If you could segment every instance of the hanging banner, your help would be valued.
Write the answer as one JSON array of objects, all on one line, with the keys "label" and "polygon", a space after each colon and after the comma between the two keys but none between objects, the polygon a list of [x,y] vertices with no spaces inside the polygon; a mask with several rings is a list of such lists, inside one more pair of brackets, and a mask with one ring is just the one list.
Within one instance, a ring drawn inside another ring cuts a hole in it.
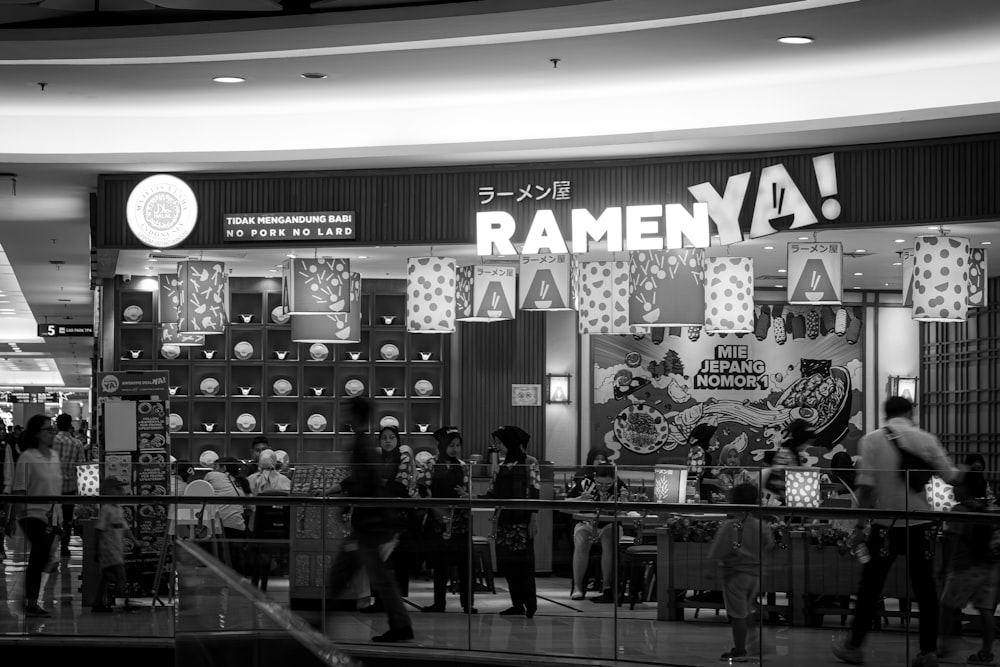
[{"label": "hanging banner", "polygon": [[701,326],[705,319],[704,268],[704,250],[700,248],[688,248],[679,250],[659,251],[639,251],[631,254],[629,265],[629,323],[642,326]]},{"label": "hanging banner", "polygon": [[841,243],[813,242],[811,243],[789,243],[787,247],[787,286],[788,302],[792,304],[813,305],[827,305],[840,304],[842,300],[842,286],[843,248]]},{"label": "hanging banner", "polygon": [[512,267],[484,265],[474,266],[473,277],[473,303],[474,321],[496,321],[514,319],[513,305],[516,300],[516,283],[517,279],[516,270]]},{"label": "hanging banner", "polygon": [[104,397],[149,395],[166,397],[168,395],[169,373],[166,369],[161,371],[133,371],[103,372],[98,374],[98,398]]},{"label": "hanging banner", "polygon": [[520,310],[561,310],[572,309],[571,288],[572,256],[561,254],[559,255],[523,255],[520,260],[519,306]]}]

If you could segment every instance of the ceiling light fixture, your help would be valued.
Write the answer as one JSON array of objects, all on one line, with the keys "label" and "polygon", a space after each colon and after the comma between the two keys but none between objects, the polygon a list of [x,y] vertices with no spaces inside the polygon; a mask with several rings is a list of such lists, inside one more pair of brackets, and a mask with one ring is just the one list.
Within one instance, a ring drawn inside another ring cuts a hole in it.
[{"label": "ceiling light fixture", "polygon": [[807,36],[800,35],[798,36],[784,36],[777,39],[779,43],[787,45],[806,45],[815,42],[814,38]]},{"label": "ceiling light fixture", "polygon": [[300,77],[307,79],[315,80],[319,80],[327,78],[327,75],[322,73],[316,72],[308,72],[304,73],[300,73]]},{"label": "ceiling light fixture", "polygon": [[854,252],[859,253],[865,253],[867,252],[866,249],[858,249]]},{"label": "ceiling light fixture", "polygon": [[359,254],[358,259],[366,259],[369,257],[366,255],[360,255]]},{"label": "ceiling light fixture", "polygon": [[774,246],[766,246],[765,245],[764,250],[774,250]]},{"label": "ceiling light fixture", "polygon": [[991,245],[991,241],[984,241],[980,244],[985,245]]},{"label": "ceiling light fixture", "polygon": [[902,262],[895,262],[891,265],[896,266],[901,266],[902,264]]},{"label": "ceiling light fixture", "polygon": [[242,83],[246,81],[246,79],[242,77],[234,76],[218,76],[212,78],[212,81],[218,83],[231,84]]},{"label": "ceiling light fixture", "polygon": [[898,243],[903,243],[907,240],[903,239],[895,239],[895,242]]},{"label": "ceiling light fixture", "polygon": [[856,272],[852,275],[857,276],[861,276],[864,274],[861,272]]},{"label": "ceiling light fixture", "polygon": [[797,240],[803,241],[807,241],[811,238],[808,236],[801,236],[797,238],[799,239]]}]

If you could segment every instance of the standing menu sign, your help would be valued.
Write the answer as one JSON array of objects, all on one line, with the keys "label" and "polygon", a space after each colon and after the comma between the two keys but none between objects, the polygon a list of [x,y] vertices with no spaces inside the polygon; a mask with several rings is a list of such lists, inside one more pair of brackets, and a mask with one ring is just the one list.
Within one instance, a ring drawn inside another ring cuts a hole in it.
[{"label": "standing menu sign", "polygon": [[[118,477],[127,483],[127,494],[141,496],[166,496],[169,492],[169,430],[166,423],[169,410],[169,374],[165,371],[100,373],[98,381],[98,402],[101,418],[100,442],[104,476]],[[126,570],[130,596],[153,596],[152,587],[168,524],[168,507],[162,504],[140,502],[124,507],[124,514],[137,541],[135,548],[126,551]]]}]

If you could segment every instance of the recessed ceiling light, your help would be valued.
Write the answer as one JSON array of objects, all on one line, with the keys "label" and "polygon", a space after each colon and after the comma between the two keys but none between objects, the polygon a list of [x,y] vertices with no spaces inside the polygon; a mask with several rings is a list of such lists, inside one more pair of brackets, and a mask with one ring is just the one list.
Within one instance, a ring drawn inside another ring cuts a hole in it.
[{"label": "recessed ceiling light", "polygon": [[271,268],[273,269],[268,269],[269,272],[272,272],[277,273],[277,269],[275,269]]},{"label": "recessed ceiling light", "polygon": [[929,230],[932,230],[937,231],[941,228],[938,226],[930,226],[926,228]]},{"label": "recessed ceiling light", "polygon": [[982,245],[991,245],[991,241],[984,241],[983,240]]},{"label": "recessed ceiling light", "polygon": [[358,259],[366,259],[369,257],[366,255],[360,255],[359,254]]},{"label": "recessed ceiling light", "polygon": [[212,79],[213,82],[229,84],[242,83],[246,81],[246,79],[242,77],[234,76],[217,76]]},{"label": "recessed ceiling light", "polygon": [[777,286],[775,287],[780,288],[784,288],[785,286],[785,284],[781,283],[779,283],[775,285]]},{"label": "recessed ceiling light", "polygon": [[799,239],[797,240],[803,241],[807,241],[811,238],[807,236],[801,236],[797,238]]},{"label": "recessed ceiling light", "polygon": [[788,271],[785,269],[778,269],[778,272],[781,273],[785,273]]},{"label": "recessed ceiling light", "polygon": [[857,276],[861,276],[864,274],[861,272],[856,272],[852,275]]},{"label": "recessed ceiling light", "polygon": [[784,36],[777,39],[778,42],[787,45],[804,45],[814,43],[814,38],[807,36]]},{"label": "recessed ceiling light", "polygon": [[316,72],[308,72],[300,74],[300,77],[307,79],[319,80],[327,78],[327,75],[322,73]]},{"label": "recessed ceiling light", "polygon": [[896,266],[901,266],[902,264],[902,262],[895,262],[891,265]]},{"label": "recessed ceiling light", "polygon": [[890,283],[887,282],[883,284],[886,285],[884,286],[889,287],[890,285]]},{"label": "recessed ceiling light", "polygon": [[895,239],[895,242],[898,243],[903,243],[907,240],[903,239]]},{"label": "recessed ceiling light", "polygon": [[287,255],[286,253],[286,257],[290,258],[294,258],[297,256],[293,253],[288,253]]},{"label": "recessed ceiling light", "polygon": [[766,246],[765,245],[764,250],[772,250],[775,248],[772,246]]},{"label": "recessed ceiling light", "polygon": [[866,249],[858,249],[854,252],[859,253],[865,253],[867,252]]},{"label": "recessed ceiling light", "polygon": [[154,267],[150,266],[144,266],[145,270],[154,270]]}]

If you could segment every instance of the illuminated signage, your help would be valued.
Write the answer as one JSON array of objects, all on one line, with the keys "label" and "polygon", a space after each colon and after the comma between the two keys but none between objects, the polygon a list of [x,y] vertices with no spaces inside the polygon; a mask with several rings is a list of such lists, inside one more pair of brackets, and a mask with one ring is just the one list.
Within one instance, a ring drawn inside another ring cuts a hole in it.
[{"label": "illuminated signage", "polygon": [[224,241],[229,242],[238,242],[296,240],[353,240],[356,235],[354,211],[325,211],[317,212],[238,214],[224,214]]},{"label": "illuminated signage", "polygon": [[90,324],[62,325],[47,324],[38,324],[38,337],[45,337],[94,336],[94,326]]}]

